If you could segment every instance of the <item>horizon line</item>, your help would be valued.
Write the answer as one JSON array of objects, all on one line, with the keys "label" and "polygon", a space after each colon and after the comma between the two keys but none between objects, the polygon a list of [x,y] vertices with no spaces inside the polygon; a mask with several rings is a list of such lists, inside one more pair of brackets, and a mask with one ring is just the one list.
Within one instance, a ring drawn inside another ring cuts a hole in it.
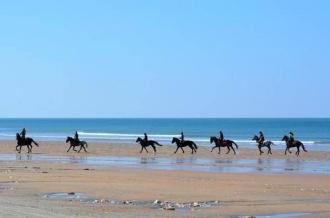
[{"label": "horizon line", "polygon": [[0,117],[0,119],[330,119],[330,117]]}]

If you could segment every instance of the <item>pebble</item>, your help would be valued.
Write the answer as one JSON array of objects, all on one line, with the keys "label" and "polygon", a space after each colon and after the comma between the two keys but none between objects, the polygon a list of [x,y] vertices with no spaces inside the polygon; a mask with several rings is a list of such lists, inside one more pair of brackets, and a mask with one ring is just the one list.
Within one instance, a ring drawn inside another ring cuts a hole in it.
[{"label": "pebble", "polygon": [[101,199],[100,202],[101,203],[109,203],[109,200],[105,199]]},{"label": "pebble", "polygon": [[194,202],[193,205],[193,207],[200,207],[200,204],[198,202]]},{"label": "pebble", "polygon": [[155,204],[161,204],[161,201],[157,200],[156,200],[152,203]]},{"label": "pebble", "polygon": [[163,210],[169,210],[174,211],[175,209],[175,207],[171,206],[167,206],[163,207]]}]

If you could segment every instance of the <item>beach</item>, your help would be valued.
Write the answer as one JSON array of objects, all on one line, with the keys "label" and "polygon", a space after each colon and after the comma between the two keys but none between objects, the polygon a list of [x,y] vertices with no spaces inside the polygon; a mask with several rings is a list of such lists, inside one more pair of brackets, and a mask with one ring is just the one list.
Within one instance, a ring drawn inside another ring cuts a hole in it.
[{"label": "beach", "polygon": [[[240,149],[237,155],[230,154],[226,155],[224,148],[220,156],[215,150],[212,154],[209,147],[200,147],[197,154],[191,155],[188,150],[183,155],[180,151],[174,155],[175,146],[166,145],[158,148],[158,153],[140,154],[140,148],[137,144],[95,143],[90,143],[87,154],[83,152],[79,154],[72,151],[67,153],[68,146],[63,142],[54,142],[40,141],[40,147],[33,147],[33,154],[27,155],[24,147],[21,155],[17,155],[15,149],[16,141],[1,141],[0,167],[1,208],[0,213],[2,217],[18,216],[33,217],[152,217],[229,217],[288,214],[309,217],[330,217],[330,172],[326,168],[321,171],[312,171],[330,160],[330,153],[314,151],[303,153],[298,158],[293,153],[285,157],[282,150],[274,150],[272,157],[264,154],[260,157],[257,149]],[[305,166],[312,169],[308,171],[302,171]],[[281,171],[282,165],[276,163],[287,163]],[[303,165],[307,162],[315,165]],[[248,168],[243,171],[239,168]]]}]

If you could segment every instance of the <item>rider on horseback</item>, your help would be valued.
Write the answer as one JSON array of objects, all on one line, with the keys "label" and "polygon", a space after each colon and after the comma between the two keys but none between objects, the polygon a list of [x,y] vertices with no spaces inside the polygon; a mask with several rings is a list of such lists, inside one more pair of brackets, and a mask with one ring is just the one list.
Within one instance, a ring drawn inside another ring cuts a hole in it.
[{"label": "rider on horseback", "polygon": [[24,127],[22,131],[21,131],[20,135],[23,141],[24,140],[25,140],[26,133],[26,129]]},{"label": "rider on horseback", "polygon": [[80,142],[79,136],[77,131],[76,130],[74,137],[74,139],[78,142]]},{"label": "rider on horseback", "polygon": [[294,133],[293,132],[289,132],[289,143],[291,144],[295,141],[294,137]]},{"label": "rider on horseback", "polygon": [[219,139],[220,143],[223,143],[224,141],[224,136],[222,131],[220,131],[220,135]]},{"label": "rider on horseback", "polygon": [[184,137],[185,137],[183,132],[181,132],[181,137],[180,138],[182,144],[184,141]]},{"label": "rider on horseback", "polygon": [[258,143],[263,144],[265,140],[265,139],[264,135],[262,131],[260,131],[259,134],[259,138]]},{"label": "rider on horseback", "polygon": [[144,133],[144,138],[143,140],[146,144],[148,142],[148,138],[147,133]]}]

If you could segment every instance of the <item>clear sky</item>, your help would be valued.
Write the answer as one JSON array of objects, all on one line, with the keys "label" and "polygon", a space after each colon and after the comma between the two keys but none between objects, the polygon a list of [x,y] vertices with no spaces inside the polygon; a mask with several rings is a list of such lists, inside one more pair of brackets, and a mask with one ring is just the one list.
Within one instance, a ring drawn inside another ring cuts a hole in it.
[{"label": "clear sky", "polygon": [[0,9],[0,101],[0,117],[330,117],[330,1],[275,0],[271,1],[196,1],[171,0],[161,1],[107,1],[58,0],[50,1],[13,1],[2,2]]}]

